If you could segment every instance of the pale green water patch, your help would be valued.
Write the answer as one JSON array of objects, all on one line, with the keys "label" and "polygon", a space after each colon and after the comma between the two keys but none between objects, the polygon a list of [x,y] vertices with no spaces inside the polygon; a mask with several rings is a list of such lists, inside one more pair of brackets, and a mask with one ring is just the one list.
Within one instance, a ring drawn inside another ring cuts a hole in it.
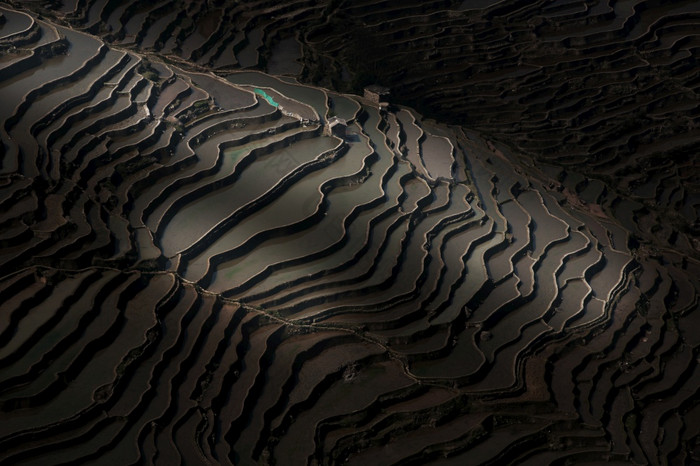
[{"label": "pale green water patch", "polygon": [[300,103],[311,106],[319,116],[325,115],[327,110],[326,103],[326,95],[322,90],[303,85],[289,83],[263,73],[254,71],[245,71],[230,74],[226,76],[227,80],[235,84],[271,88],[283,95]]},{"label": "pale green water patch", "polygon": [[254,92],[257,94],[261,96],[271,105],[275,107],[279,107],[278,103],[274,101],[274,99],[261,89],[255,87]]}]

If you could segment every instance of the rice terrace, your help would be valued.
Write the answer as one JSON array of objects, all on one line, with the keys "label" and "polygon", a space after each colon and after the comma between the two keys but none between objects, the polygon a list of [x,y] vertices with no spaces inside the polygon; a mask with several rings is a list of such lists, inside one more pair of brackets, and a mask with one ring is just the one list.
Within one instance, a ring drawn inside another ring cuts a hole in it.
[{"label": "rice terrace", "polygon": [[0,8],[0,465],[544,465],[700,465],[700,3],[687,0],[452,0],[395,2],[374,0],[4,0]]}]

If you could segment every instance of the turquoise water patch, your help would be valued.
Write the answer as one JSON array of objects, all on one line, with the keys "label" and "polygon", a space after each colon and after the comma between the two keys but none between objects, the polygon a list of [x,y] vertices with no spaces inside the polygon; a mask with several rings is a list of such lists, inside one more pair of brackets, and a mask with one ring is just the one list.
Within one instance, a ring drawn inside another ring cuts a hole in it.
[{"label": "turquoise water patch", "polygon": [[278,108],[279,104],[278,103],[274,101],[274,99],[261,89],[255,87],[254,92],[259,95],[260,95],[271,105]]},{"label": "turquoise water patch", "polygon": [[250,150],[251,149],[244,148],[242,149],[237,149],[225,151],[225,154],[231,157],[233,161],[237,161],[241,155],[242,155]]}]

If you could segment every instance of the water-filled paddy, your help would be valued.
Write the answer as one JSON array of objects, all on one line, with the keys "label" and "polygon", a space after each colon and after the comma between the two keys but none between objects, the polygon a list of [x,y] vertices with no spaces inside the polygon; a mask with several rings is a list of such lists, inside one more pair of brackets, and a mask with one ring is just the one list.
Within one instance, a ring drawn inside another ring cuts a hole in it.
[{"label": "water-filled paddy", "polygon": [[[630,172],[622,154],[654,135],[644,123],[692,108],[692,98],[673,108],[673,81],[657,76],[651,85],[663,88],[650,104],[622,95],[634,82],[619,71],[640,73],[637,87],[647,86],[639,58],[615,51],[624,29],[589,38],[586,11],[564,1],[549,4],[530,25],[516,19],[533,11],[504,1],[486,5],[494,22],[462,22],[480,10],[433,10],[427,4],[338,6],[314,37],[302,32],[330,11],[321,5],[189,3],[186,16],[164,1],[148,5],[87,0],[65,4],[72,13],[53,29],[50,1],[36,35],[28,35],[19,54],[1,62],[3,177],[0,181],[0,301],[8,311],[0,314],[0,408],[7,419],[0,428],[0,462],[7,463],[232,463],[363,463],[380,457],[400,464],[487,463],[643,462],[650,457],[685,463],[693,440],[683,409],[696,391],[692,371],[696,342],[697,262],[673,251],[694,247],[680,226],[661,226],[673,248],[643,233],[654,223],[651,200],[698,217],[689,161],[678,170],[665,161],[646,178]],[[477,131],[436,123],[395,102],[381,111],[363,99],[256,72],[230,73],[235,85],[189,70],[188,57],[233,71],[237,61],[286,67],[267,46],[293,34],[304,46],[304,72],[313,77],[310,56],[331,59],[327,74],[344,69],[343,43],[333,22],[349,11],[400,53],[412,58],[411,43],[440,31],[412,68],[469,64],[469,68],[415,80],[408,74],[391,99],[424,94],[448,115],[466,104],[470,113],[449,122],[480,125]],[[654,31],[639,39],[641,54],[655,68],[676,61],[693,80],[696,72],[683,61],[690,39],[691,16],[654,19],[632,2],[591,8],[604,16],[609,11]],[[570,56],[519,47],[525,29],[549,36],[574,31]],[[66,35],[69,55],[32,57],[32,50],[59,38]],[[334,115],[349,121],[348,136],[325,136],[324,121]],[[683,147],[696,133],[689,131],[681,137],[644,146],[646,151]],[[92,38],[78,32],[103,15],[113,30],[94,27]],[[633,131],[623,131],[616,120],[638,109]],[[233,21],[246,21],[212,35],[219,19]],[[102,38],[130,44],[128,49],[102,48]],[[560,167],[527,158],[524,146]],[[481,29],[467,49],[451,38],[474,38],[473,27]],[[72,82],[46,85],[53,71]],[[675,57],[664,51],[669,41],[679,41]],[[619,19],[600,18],[597,26],[619,25]],[[314,56],[328,42],[338,50]],[[515,60],[542,67],[515,69]],[[560,133],[547,132],[551,121],[562,125]],[[602,74],[620,85],[599,85]],[[567,74],[585,72],[586,78],[569,80]],[[629,173],[614,187],[617,171]],[[308,40],[332,34],[332,42]],[[594,175],[585,161],[595,156]],[[696,119],[685,114],[675,125]]]},{"label": "water-filled paddy", "polygon": [[0,13],[5,17],[5,21],[0,26],[0,39],[6,39],[13,35],[24,31],[28,31],[33,22],[32,17],[23,13],[0,7]]}]

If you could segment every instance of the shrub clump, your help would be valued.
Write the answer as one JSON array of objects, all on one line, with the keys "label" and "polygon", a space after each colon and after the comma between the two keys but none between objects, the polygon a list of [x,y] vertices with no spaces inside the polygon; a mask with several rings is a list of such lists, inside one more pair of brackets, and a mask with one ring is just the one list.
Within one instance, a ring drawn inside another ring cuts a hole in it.
[{"label": "shrub clump", "polygon": [[160,77],[156,70],[152,68],[151,64],[148,60],[144,60],[139,64],[138,71],[142,76],[150,81],[155,82],[159,81]]},{"label": "shrub clump", "polygon": [[158,74],[153,71],[148,71],[142,72],[142,76],[150,81],[154,82],[158,82],[159,78]]}]

